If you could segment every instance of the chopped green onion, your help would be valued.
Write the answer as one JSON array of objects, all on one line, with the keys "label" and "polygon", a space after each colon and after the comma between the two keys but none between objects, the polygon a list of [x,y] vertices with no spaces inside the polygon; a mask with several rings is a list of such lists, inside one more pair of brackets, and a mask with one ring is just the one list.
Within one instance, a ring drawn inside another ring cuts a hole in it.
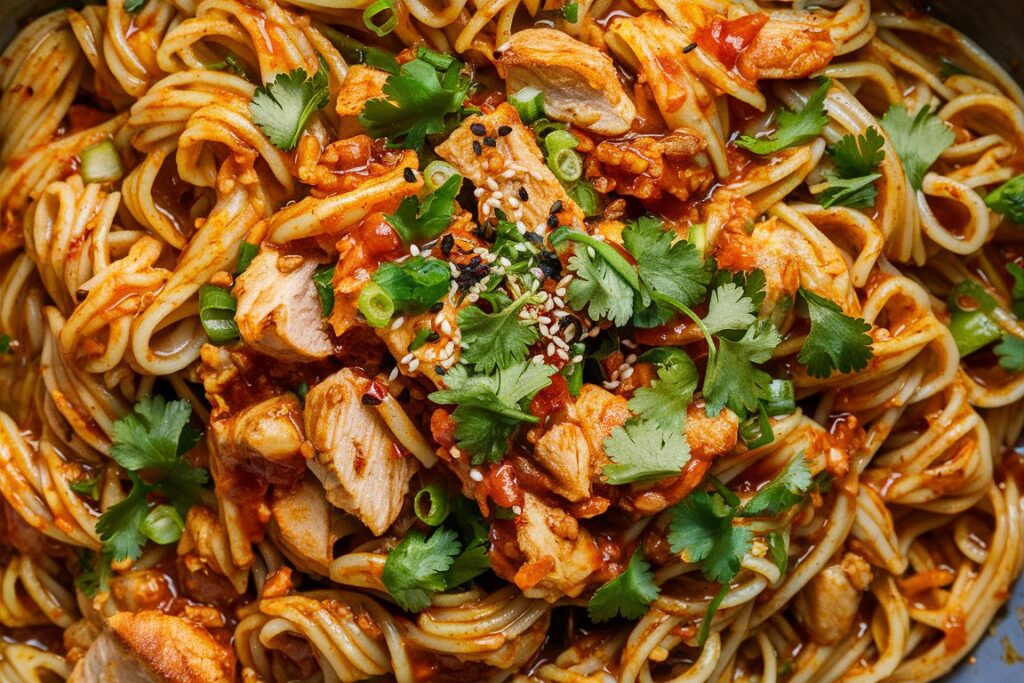
[{"label": "chopped green onion", "polygon": [[449,55],[439,53],[421,46],[417,48],[416,58],[429,64],[439,71],[444,72],[456,62],[455,58]]},{"label": "chopped green onion", "polygon": [[99,477],[93,477],[69,483],[69,488],[73,491],[95,500],[99,499]]},{"label": "chopped green onion", "polygon": [[582,180],[567,192],[569,195],[580,208],[585,217],[591,217],[600,214],[599,198],[597,193],[592,184]]},{"label": "chopped green onion", "polygon": [[528,86],[521,89],[509,97],[508,101],[516,110],[521,120],[525,124],[529,124],[544,116],[543,99],[543,92],[536,88]]},{"label": "chopped green onion", "polygon": [[421,521],[430,526],[438,526],[447,518],[451,511],[450,498],[447,490],[438,484],[432,484],[418,491],[414,499],[414,512]]},{"label": "chopped green onion", "polygon": [[[363,13],[363,22],[366,28],[379,37],[383,37],[389,34],[396,28],[398,21],[397,11],[394,4],[394,0],[377,0],[367,6]],[[389,13],[387,19],[380,24],[375,24],[374,19],[385,12]]]},{"label": "chopped green onion", "polygon": [[961,357],[968,356],[1000,338],[1003,333],[1001,328],[994,322],[990,316],[981,310],[970,311],[954,310],[951,316],[949,327],[955,341]]},{"label": "chopped green onion", "polygon": [[8,334],[4,333],[5,334],[0,334],[0,354],[6,354],[11,353],[11,345],[12,339]]},{"label": "chopped green onion", "polygon": [[225,70],[241,77],[246,78],[247,74],[243,65],[235,55],[228,53],[221,61],[205,64],[205,67],[210,70]]},{"label": "chopped green onion", "polygon": [[399,65],[393,54],[381,49],[367,45],[328,26],[318,25],[318,27],[336,48],[344,59],[350,64],[362,64],[379,69],[392,74],[398,73]]},{"label": "chopped green onion", "polygon": [[578,153],[571,149],[563,148],[548,158],[548,165],[558,180],[564,183],[571,183],[579,179],[582,175],[583,168],[582,163],[582,159]]},{"label": "chopped green onion", "polygon": [[429,339],[432,334],[436,334],[429,328],[421,328],[416,333],[413,339],[409,344],[407,348],[407,352],[414,352],[423,346]]},{"label": "chopped green onion", "polygon": [[567,129],[567,125],[563,123],[552,121],[546,118],[540,118],[532,123],[531,127],[538,139],[542,140],[553,131],[558,130],[562,130],[563,131]]},{"label": "chopped green onion", "polygon": [[124,171],[118,151],[110,139],[106,139],[82,149],[80,156],[81,163],[80,170],[82,178],[86,183],[102,183],[115,181],[123,177]]},{"label": "chopped green onion", "polygon": [[294,392],[298,398],[300,402],[304,404],[307,395],[309,391],[308,383],[302,382],[296,387]]},{"label": "chopped green onion", "polygon": [[251,263],[253,259],[258,253],[259,249],[258,245],[243,241],[239,249],[238,259],[235,271],[235,276],[242,274],[248,267]]},{"label": "chopped green onion", "polygon": [[[584,367],[582,362],[572,363],[564,367],[562,373],[567,380],[568,390],[569,394],[574,397],[578,396],[582,388]],[[577,342],[572,345],[569,351],[570,357],[580,356],[585,353],[586,349],[584,344]]]},{"label": "chopped green onion", "polygon": [[687,237],[687,241],[695,246],[702,255],[706,252],[706,226],[702,223],[698,223],[690,226],[689,232]]},{"label": "chopped green onion", "polygon": [[573,0],[562,7],[562,15],[565,20],[573,24],[577,23],[579,18],[579,3],[575,0]]},{"label": "chopped green onion", "polygon": [[325,265],[317,268],[312,275],[312,279],[316,287],[317,293],[321,304],[323,316],[326,317],[330,315],[334,308],[335,298],[333,286],[334,266],[330,265]]},{"label": "chopped green onion", "polygon": [[212,285],[206,284],[201,286],[199,291],[200,319],[202,325],[211,342],[216,345],[228,343],[238,339],[240,335],[238,327],[233,317],[238,303],[228,290]]},{"label": "chopped green onion", "polygon": [[700,626],[698,633],[697,642],[699,647],[703,647],[710,632],[710,628],[714,615],[731,588],[729,581],[726,581],[708,605]]},{"label": "chopped green onion", "polygon": [[771,531],[767,538],[769,554],[773,562],[779,570],[781,574],[785,574],[788,566],[788,554],[786,540],[780,531]]},{"label": "chopped green onion", "polygon": [[571,133],[565,130],[554,130],[547,134],[543,141],[549,158],[564,149],[569,149],[574,150],[579,144],[578,139]]},{"label": "chopped green onion", "polygon": [[176,509],[169,505],[159,505],[148,513],[139,526],[139,531],[145,536],[157,544],[165,545],[177,542],[180,538],[185,524]]},{"label": "chopped green onion", "polygon": [[425,184],[428,191],[433,192],[445,184],[453,176],[459,175],[457,170],[450,164],[444,161],[436,160],[428,164],[423,173]]},{"label": "chopped green onion", "polygon": [[774,434],[766,410],[762,407],[756,415],[752,415],[741,423],[739,427],[739,433],[749,449],[755,449],[768,444],[774,440]]},{"label": "chopped green onion", "polygon": [[736,507],[740,505],[741,501],[737,494],[727,487],[723,482],[713,475],[709,475],[708,480],[723,499],[729,507]]},{"label": "chopped green onion", "polygon": [[363,288],[357,302],[357,307],[372,327],[383,327],[389,323],[395,311],[394,301],[381,286],[373,282],[368,282]]},{"label": "chopped green onion", "polygon": [[795,393],[793,381],[778,379],[773,379],[769,385],[767,398],[762,402],[767,416],[776,416],[789,415],[795,411]]}]

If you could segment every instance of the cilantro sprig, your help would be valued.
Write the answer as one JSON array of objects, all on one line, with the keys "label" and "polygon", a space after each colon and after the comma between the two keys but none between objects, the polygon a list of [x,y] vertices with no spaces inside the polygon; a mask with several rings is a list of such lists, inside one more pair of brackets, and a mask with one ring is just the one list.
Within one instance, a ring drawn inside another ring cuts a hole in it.
[{"label": "cilantro sprig", "polygon": [[828,117],[825,110],[824,101],[832,85],[831,79],[819,78],[817,87],[800,111],[779,110],[776,116],[776,128],[773,133],[763,138],[759,138],[743,135],[736,139],[736,146],[762,156],[772,154],[809,141],[819,136],[821,131],[828,122]]},{"label": "cilantro sprig", "polygon": [[893,105],[881,119],[881,124],[901,161],[910,183],[915,190],[921,189],[923,179],[928,170],[948,147],[953,144],[955,137],[951,128],[935,115],[930,107],[923,107],[912,117],[903,105]]},{"label": "cilantro sprig", "polygon": [[326,63],[321,56],[319,70],[309,77],[303,68],[295,69],[286,74],[278,74],[273,82],[257,87],[250,103],[249,108],[253,121],[277,148],[286,151],[293,150],[311,115],[326,105],[329,99],[329,71]]},{"label": "cilantro sprig", "polygon": [[685,438],[680,432],[663,429],[655,422],[647,420],[632,420],[620,427],[616,427],[602,444],[612,462],[604,466],[603,473],[608,483],[613,485],[656,480],[678,475],[690,457],[690,448]]},{"label": "cilantro sprig", "polygon": [[1024,225],[1024,173],[1010,179],[986,195],[985,202],[990,209],[1005,216],[1016,225]]},{"label": "cilantro sprig", "polygon": [[480,372],[489,373],[500,367],[506,367],[524,360],[530,346],[540,338],[535,321],[532,325],[518,319],[518,313],[524,306],[540,301],[534,293],[525,293],[512,303],[504,295],[492,296],[492,302],[504,304],[498,311],[487,313],[475,306],[466,307],[459,314],[457,320],[462,336],[462,360]]},{"label": "cilantro sprig", "polygon": [[655,582],[653,573],[641,550],[637,549],[633,554],[625,570],[613,579],[597,589],[588,604],[588,614],[591,620],[597,623],[605,622],[619,615],[628,619],[636,619],[643,616],[650,604],[658,597],[660,589]]},{"label": "cilantro sprig", "polygon": [[874,205],[877,197],[877,189],[874,182],[882,176],[877,171],[879,165],[884,159],[884,139],[875,127],[870,127],[860,136],[846,135],[827,151],[835,166],[835,172],[826,174],[827,186],[819,196],[822,207],[841,206],[852,208],[866,208]]},{"label": "cilantro sprig", "polygon": [[808,290],[801,288],[799,294],[807,304],[812,326],[797,360],[807,366],[808,373],[813,377],[826,378],[835,370],[846,373],[864,369],[872,356],[872,338],[867,334],[872,328],[863,319],[846,316],[837,304]]},{"label": "cilantro sprig", "polygon": [[457,205],[455,199],[462,184],[462,177],[456,174],[451,176],[439,187],[421,200],[418,196],[409,196],[404,198],[395,213],[385,215],[386,220],[398,233],[406,245],[434,238],[448,227],[456,210]]}]

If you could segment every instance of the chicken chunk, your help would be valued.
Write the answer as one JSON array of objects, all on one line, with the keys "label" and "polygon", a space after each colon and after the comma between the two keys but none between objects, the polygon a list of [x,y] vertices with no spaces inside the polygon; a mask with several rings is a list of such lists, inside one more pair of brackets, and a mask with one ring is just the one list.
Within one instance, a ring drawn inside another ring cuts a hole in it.
[{"label": "chicken chunk", "polygon": [[358,117],[368,100],[383,97],[383,88],[388,76],[387,72],[365,65],[355,64],[350,66],[340,89],[336,102],[336,111],[339,117],[338,138],[345,138],[363,133],[363,128],[359,122]]},{"label": "chicken chunk", "polygon": [[[561,208],[555,215],[560,225],[583,226],[583,214],[548,167],[531,131],[523,125],[515,111],[509,104],[503,102],[492,113],[468,118],[435,151],[480,189],[479,204],[480,215],[485,219],[493,214],[495,208],[500,209],[511,220],[522,223],[525,229],[542,233],[552,228],[547,222],[554,206]],[[494,146],[481,144],[484,138],[493,139]]]},{"label": "chicken chunk", "polygon": [[811,27],[801,23],[770,19],[759,31],[751,44],[737,59],[737,68],[742,75],[752,81],[763,79],[793,79],[806,78],[828,65],[834,54],[834,45],[828,31]]},{"label": "chicken chunk", "polygon": [[347,534],[357,530],[359,524],[329,504],[319,481],[311,473],[294,486],[278,486],[274,488],[271,497],[271,519],[270,532],[276,544],[294,565],[305,572],[325,576],[329,575],[329,565],[334,558],[333,549],[335,542]]},{"label": "chicken chunk", "polygon": [[516,32],[502,50],[497,66],[500,75],[505,78],[507,92],[513,93],[525,87],[533,87],[543,92],[545,113],[552,119],[567,122],[600,135],[618,135],[628,131],[636,115],[636,108],[620,84],[613,62],[608,55],[557,30],[545,28],[535,28]]},{"label": "chicken chunk", "polygon": [[325,330],[321,307],[312,276],[319,263],[315,259],[294,255],[284,255],[272,247],[264,246],[236,282],[234,292],[237,299],[237,310],[235,316],[242,338],[253,348],[277,359],[295,362],[308,361],[327,357],[334,349]]},{"label": "chicken chunk", "polygon": [[153,610],[137,612],[118,612],[107,620],[107,628],[93,643],[83,659],[78,662],[67,683],[121,683],[127,681],[139,683],[215,683],[233,681],[235,665],[233,651],[219,643],[205,630],[184,619]]},{"label": "chicken chunk", "polygon": [[527,597],[543,598],[553,603],[562,596],[577,597],[586,587],[587,578],[602,564],[602,557],[592,535],[565,511],[547,505],[531,493],[524,493],[522,512],[516,519],[517,542],[527,561],[516,573],[515,581]]},{"label": "chicken chunk", "polygon": [[346,368],[327,378],[311,390],[306,398],[305,419],[306,434],[316,450],[316,456],[307,464],[326,489],[327,499],[334,505],[356,516],[376,535],[383,534],[400,512],[411,478],[417,467],[417,460],[403,455],[383,420],[375,409],[361,402],[370,382]]},{"label": "chicken chunk", "polygon": [[579,417],[579,423],[589,446],[591,455],[590,466],[592,476],[599,476],[603,468],[609,461],[603,446],[604,441],[616,427],[622,426],[632,415],[628,407],[628,401],[624,398],[611,393],[595,385],[585,383],[576,399],[575,408]]},{"label": "chicken chunk", "polygon": [[536,442],[534,450],[534,460],[551,474],[557,484],[554,492],[573,502],[580,501],[590,497],[591,491],[590,449],[583,428],[571,421],[563,421],[555,424]]},{"label": "chicken chunk", "polygon": [[849,633],[854,625],[863,591],[867,589],[873,577],[870,566],[862,557],[847,552],[840,562],[830,565],[814,576],[804,589],[796,597],[794,605],[797,618],[803,625],[810,638],[820,645],[834,645]]},{"label": "chicken chunk", "polygon": [[725,408],[715,417],[708,417],[703,399],[694,400],[688,407],[685,431],[693,459],[709,460],[729,452],[734,448],[737,442],[739,421],[735,413]]},{"label": "chicken chunk", "polygon": [[305,471],[305,460],[301,452],[304,435],[302,428],[302,409],[296,395],[288,393],[268,399],[249,407],[226,419],[211,421],[211,427],[219,456],[228,466],[256,474],[270,482],[279,484],[292,483]]}]

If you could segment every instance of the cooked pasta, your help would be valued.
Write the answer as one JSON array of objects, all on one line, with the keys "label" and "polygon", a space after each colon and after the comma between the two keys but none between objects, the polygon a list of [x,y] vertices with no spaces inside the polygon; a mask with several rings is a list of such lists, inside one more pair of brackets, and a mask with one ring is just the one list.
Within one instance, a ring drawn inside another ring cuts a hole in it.
[{"label": "cooked pasta", "polygon": [[1019,85],[965,35],[900,3],[691,0],[110,0],[50,11],[26,21],[0,57],[0,673],[2,681],[622,681],[929,681],[948,673],[983,636],[1024,565],[1024,96]]}]

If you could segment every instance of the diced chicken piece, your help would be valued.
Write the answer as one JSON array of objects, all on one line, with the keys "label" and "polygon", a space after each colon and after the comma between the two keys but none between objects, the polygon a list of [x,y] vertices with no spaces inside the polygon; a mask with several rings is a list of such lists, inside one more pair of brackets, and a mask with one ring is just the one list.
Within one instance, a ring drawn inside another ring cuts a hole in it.
[{"label": "diced chicken piece", "polygon": [[253,348],[278,360],[301,362],[327,357],[333,350],[331,342],[325,331],[321,305],[311,276],[319,264],[316,260],[296,255],[283,255],[272,247],[264,246],[236,282],[234,292],[237,299],[237,310],[235,316],[242,338]]},{"label": "diced chicken piece", "polygon": [[600,476],[603,467],[610,462],[603,448],[603,442],[615,428],[623,425],[632,415],[626,399],[611,393],[595,385],[585,383],[576,399],[575,406],[581,428],[590,448],[591,458],[591,476]]},{"label": "diced chicken piece", "polygon": [[828,65],[832,59],[835,47],[828,31],[811,27],[801,23],[770,19],[759,31],[751,44],[738,58],[737,67],[740,73],[751,81],[762,79],[793,79],[806,78]]},{"label": "diced chicken piece", "polygon": [[[548,220],[557,202],[561,202],[561,210],[555,215],[561,225],[583,226],[583,214],[548,167],[531,131],[523,125],[515,111],[509,104],[503,102],[491,114],[468,117],[435,152],[450,163],[465,177],[483,191],[479,198],[481,216],[486,218],[494,214],[494,203],[510,220],[522,221],[527,230],[543,232],[549,230]],[[494,139],[494,147],[481,144],[485,137]],[[473,133],[473,129],[482,130],[482,134]]]},{"label": "diced chicken piece", "polygon": [[734,448],[737,442],[739,421],[735,413],[727,409],[722,410],[716,417],[708,417],[703,399],[693,400],[688,407],[685,431],[693,458],[708,460],[729,452]]},{"label": "diced chicken piece", "polygon": [[503,48],[497,67],[500,75],[505,78],[507,92],[513,93],[525,87],[533,87],[543,92],[545,114],[552,119],[566,122],[601,135],[618,135],[628,131],[636,114],[636,108],[621,86],[612,60],[608,55],[557,30],[544,28],[517,31]]},{"label": "diced chicken piece", "polygon": [[554,492],[572,502],[576,502],[590,497],[591,487],[590,450],[586,436],[582,428],[572,421],[557,422],[535,443],[533,459],[550,473],[558,485]]},{"label": "diced chicken piece", "polygon": [[522,512],[516,519],[517,542],[527,561],[516,574],[515,581],[527,597],[544,598],[552,603],[563,596],[576,597],[585,590],[587,578],[602,564],[602,556],[591,534],[579,525],[578,521],[563,510],[549,506],[530,493],[524,493]]},{"label": "diced chicken piece", "polygon": [[696,194],[704,194],[714,181],[714,174],[707,164],[698,163],[693,157],[706,151],[707,143],[700,137],[682,129],[663,137],[640,137],[624,140],[608,140],[599,142],[590,158],[600,162],[601,178],[605,185],[599,189],[633,196],[643,200],[659,200],[667,193],[684,202]]},{"label": "diced chicken piece", "polygon": [[184,619],[167,615],[159,611],[118,612],[107,620],[107,629],[97,638],[71,674],[68,683],[215,683],[234,681],[235,658],[232,651],[219,643],[205,630]]},{"label": "diced chicken piece", "polygon": [[[461,346],[454,336],[457,329],[457,314],[469,304],[466,300],[454,307],[446,296],[442,301],[441,311],[403,316],[403,323],[397,327],[387,326],[376,329],[377,334],[384,342],[394,358],[400,359],[411,353],[419,362],[417,366],[418,372],[440,389],[444,387],[443,376],[434,371],[439,365],[447,369],[457,363],[461,353]],[[410,352],[409,348],[420,329],[429,329],[437,338],[426,342]],[[409,364],[399,364],[400,371],[406,375],[415,374],[408,371]]]},{"label": "diced chicken piece", "polygon": [[410,479],[417,468],[417,460],[403,455],[383,420],[375,409],[362,403],[362,397],[369,385],[369,381],[346,368],[332,375],[313,388],[306,397],[305,420],[306,434],[316,450],[316,456],[307,463],[326,489],[327,499],[334,505],[356,516],[376,535],[382,535],[400,513]]},{"label": "diced chicken piece", "polygon": [[308,475],[295,486],[278,486],[273,489],[271,497],[271,521],[270,532],[276,544],[296,567],[305,572],[325,576],[329,575],[329,565],[334,558],[333,549],[335,541],[356,530],[359,524],[329,504],[319,481],[313,475]]},{"label": "diced chicken piece", "polygon": [[796,597],[794,608],[797,617],[812,640],[821,645],[834,645],[848,635],[853,627],[858,610],[862,592],[867,589],[872,579],[871,568],[863,558],[852,553],[846,553],[841,562],[830,565],[814,576]]},{"label": "diced chicken piece", "polygon": [[336,111],[339,117],[338,138],[343,138],[352,136],[362,133],[363,129],[357,118],[368,100],[383,97],[383,87],[388,76],[387,72],[364,65],[356,64],[350,66],[340,88],[336,104]]},{"label": "diced chicken piece", "polygon": [[304,439],[302,427],[302,408],[296,396],[288,393],[265,400],[223,420],[213,420],[211,426],[219,456],[229,466],[259,475],[271,483],[287,484],[296,481],[306,469],[305,460],[300,450]]}]

